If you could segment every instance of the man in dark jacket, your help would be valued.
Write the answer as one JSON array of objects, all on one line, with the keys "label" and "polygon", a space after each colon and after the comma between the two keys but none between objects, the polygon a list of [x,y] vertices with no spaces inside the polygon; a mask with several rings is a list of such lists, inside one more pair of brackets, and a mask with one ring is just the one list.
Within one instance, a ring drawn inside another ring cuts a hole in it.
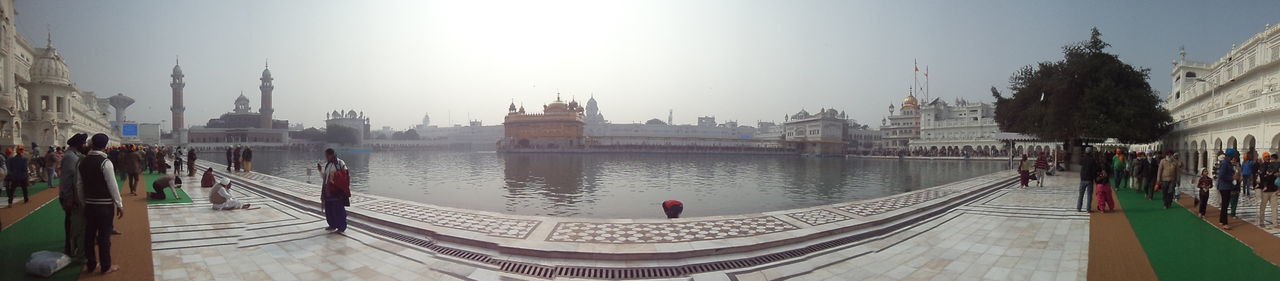
[{"label": "man in dark jacket", "polygon": [[[1093,189],[1093,181],[1098,174],[1098,169],[1097,162],[1094,158],[1091,146],[1090,148],[1086,148],[1087,152],[1083,154],[1080,160],[1081,169],[1080,174],[1079,195],[1077,199],[1077,211],[1089,211],[1090,213],[1092,209]],[[1085,203],[1082,210],[1081,203]]]},{"label": "man in dark jacket", "polygon": [[237,145],[234,149],[232,156],[233,158],[233,162],[232,162],[234,166],[233,170],[238,172],[243,170],[242,169],[242,149],[241,147]]},{"label": "man in dark jacket", "polygon": [[116,181],[112,175],[114,168],[103,151],[109,142],[108,135],[98,133],[89,139],[93,150],[79,162],[78,168],[80,178],[80,185],[83,189],[85,201],[84,214],[86,221],[85,247],[86,271],[90,272],[98,270],[103,273],[111,273],[119,270],[119,266],[112,263],[110,248],[111,244],[110,237],[114,228],[114,219],[123,218],[123,206]]},{"label": "man in dark jacket", "polygon": [[8,158],[6,165],[8,169],[8,174],[5,180],[9,184],[7,193],[8,197],[8,204],[12,206],[16,189],[21,187],[23,191],[24,203],[29,202],[28,194],[29,178],[28,160],[24,155],[25,149],[20,146],[16,149],[16,154]]},{"label": "man in dark jacket", "polygon": [[226,169],[228,172],[232,170],[233,164],[233,148],[230,146],[228,146],[225,152],[226,162]]},{"label": "man in dark jacket", "polygon": [[88,151],[87,140],[89,135],[81,133],[73,136],[67,141],[68,147],[61,161],[61,165],[59,189],[59,202],[65,214],[64,219],[64,253],[76,260],[84,257],[84,247],[85,219],[83,215],[84,205],[83,192],[77,184],[79,181],[77,163]]},{"label": "man in dark jacket", "polygon": [[1238,163],[1238,155],[1235,149],[1228,149],[1225,154],[1225,158],[1217,163],[1218,170],[1216,182],[1217,188],[1221,199],[1219,220],[1220,228],[1226,230],[1230,229],[1228,218],[1228,207],[1231,203],[1231,198],[1238,194],[1238,187],[1234,182],[1240,177],[1233,164]]},{"label": "man in dark jacket", "polygon": [[188,147],[187,152],[187,165],[188,177],[194,176],[195,167],[195,163],[197,159],[197,156],[194,148]]}]

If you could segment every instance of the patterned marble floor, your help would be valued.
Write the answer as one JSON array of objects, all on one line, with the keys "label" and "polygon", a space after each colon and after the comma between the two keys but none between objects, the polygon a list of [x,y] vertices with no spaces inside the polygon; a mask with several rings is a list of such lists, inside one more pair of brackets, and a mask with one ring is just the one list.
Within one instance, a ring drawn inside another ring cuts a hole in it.
[{"label": "patterned marble floor", "polygon": [[1002,189],[935,218],[883,236],[797,259],[746,269],[695,275],[694,280],[1032,280],[1085,280],[1087,268],[1089,226],[1087,213],[1075,212],[1076,180],[1074,173],[1048,177],[1043,188],[1021,189]]},{"label": "patterned marble floor", "polygon": [[350,229],[344,234],[330,234],[321,229],[325,226],[323,218],[262,197],[250,191],[234,190],[235,195],[259,208],[247,210],[213,211],[207,201],[208,188],[186,187],[186,191],[197,203],[147,206],[152,227],[153,255],[157,279],[164,280],[497,280],[519,280],[528,278],[500,273],[494,269],[437,256],[418,247],[406,245],[355,229]]},{"label": "patterned marble floor", "polygon": [[[150,206],[157,278],[167,280],[210,279],[243,280],[354,279],[365,280],[534,279],[526,275],[515,275],[489,264],[459,259],[353,227],[344,235],[325,234],[323,218],[243,188],[235,193],[260,208],[251,210],[213,211],[206,202],[208,189],[187,188],[196,204]],[[931,273],[941,276],[947,268],[977,271],[980,265],[962,265],[968,260],[1014,261],[1002,267],[989,262],[982,272],[1007,269],[1010,278],[1020,277],[1027,264],[1054,259],[1070,264],[1084,257],[1075,247],[1087,246],[1087,237],[1071,238],[1082,229],[1087,236],[1087,216],[1052,208],[1034,208],[1025,206],[1047,206],[1067,193],[1048,188],[1035,190],[999,190],[969,204],[882,236],[775,264],[695,275],[695,279],[762,278],[829,279],[841,280],[853,268],[871,272],[874,278],[903,279],[908,276]],[[710,240],[750,238],[808,229],[861,223],[869,218],[890,216],[974,190],[974,183],[946,185],[920,192],[865,201],[774,213],[669,222],[658,220],[584,221],[486,214],[471,214],[463,210],[411,204],[377,196],[365,196],[348,209],[361,210],[485,236],[528,241],[532,243],[646,245],[680,243],[706,243]],[[314,186],[259,174],[239,174],[235,176],[270,185],[309,198],[316,194]],[[1083,268],[1041,267],[1042,271],[1028,274],[1048,274],[1068,280],[1083,275]],[[904,266],[933,272],[905,272]],[[1084,228],[1059,222],[1074,220]],[[1008,177],[994,174],[985,180]],[[642,262],[634,264],[649,266],[659,264]]]},{"label": "patterned marble floor", "polygon": [[[1256,225],[1263,226],[1263,230],[1280,237],[1280,227],[1272,228],[1266,228],[1273,226],[1270,222],[1272,217],[1273,212],[1268,206],[1266,221],[1259,225],[1259,204],[1262,193],[1253,190],[1251,196],[1241,195],[1238,202],[1237,209],[1237,218],[1244,222]],[[1192,176],[1184,176],[1183,181],[1184,185],[1180,190],[1186,197],[1196,193],[1185,184],[1191,182]],[[1220,197],[1217,191],[1210,191],[1209,206],[1220,207]],[[1206,216],[1208,216],[1216,221],[1218,213],[1207,213]],[[1280,197],[1280,194],[1275,195]]]}]

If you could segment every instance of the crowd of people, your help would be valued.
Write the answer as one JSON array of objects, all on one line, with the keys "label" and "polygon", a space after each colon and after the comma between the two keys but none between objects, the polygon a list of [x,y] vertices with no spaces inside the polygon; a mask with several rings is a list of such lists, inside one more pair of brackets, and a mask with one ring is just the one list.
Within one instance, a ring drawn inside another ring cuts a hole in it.
[{"label": "crowd of people", "polygon": [[[1098,200],[1097,210],[1102,212],[1113,211],[1115,205],[1111,196],[1114,191],[1129,190],[1142,194],[1150,201],[1159,195],[1165,209],[1170,208],[1173,202],[1181,196],[1179,175],[1183,168],[1183,163],[1175,152],[1158,153],[1149,151],[1137,152],[1120,149],[1105,152],[1093,151],[1090,147],[1080,159],[1081,170],[1077,210],[1092,212],[1093,200]],[[1279,229],[1277,218],[1280,214],[1280,204],[1276,196],[1280,186],[1280,155],[1264,152],[1260,155],[1252,151],[1243,155],[1234,149],[1228,149],[1219,153],[1212,169],[1202,168],[1188,185],[1195,187],[1194,202],[1199,216],[1205,218],[1211,192],[1219,193],[1219,211],[1218,218],[1219,228],[1230,230],[1229,218],[1237,218],[1237,211],[1241,200],[1258,200],[1258,226]],[[1027,185],[1025,165],[1019,165],[1022,187]]]},{"label": "crowd of people", "polygon": [[227,163],[226,168],[228,172],[232,171],[239,172],[252,172],[253,150],[247,146],[235,145],[226,148],[225,154]]},{"label": "crowd of people", "polygon": [[[34,183],[45,182],[52,186],[57,178],[58,203],[64,211],[64,253],[75,262],[83,262],[85,272],[99,272],[104,274],[118,271],[121,266],[113,263],[111,255],[111,236],[124,234],[115,229],[114,221],[125,216],[120,184],[128,186],[128,196],[139,196],[137,188],[146,173],[162,175],[151,182],[152,190],[144,194],[150,200],[182,199],[183,168],[188,177],[195,177],[197,150],[191,148],[129,144],[111,146],[109,137],[104,134],[87,135],[82,133],[71,136],[63,147],[49,147],[42,155],[34,142],[31,151],[22,146],[8,147],[0,157],[0,177],[12,208],[16,190],[22,189],[23,203],[29,202],[28,187]],[[321,200],[328,223],[326,230],[341,234],[347,228],[345,207],[349,206],[350,191],[345,162],[338,158],[333,149],[326,149],[324,163],[316,165],[323,178]],[[212,168],[206,168],[200,178],[200,187],[210,188],[208,199],[214,210],[250,209],[251,204],[243,202],[231,193],[232,185],[231,178],[215,176]],[[252,172],[253,150],[247,147],[227,147],[228,171]]]}]

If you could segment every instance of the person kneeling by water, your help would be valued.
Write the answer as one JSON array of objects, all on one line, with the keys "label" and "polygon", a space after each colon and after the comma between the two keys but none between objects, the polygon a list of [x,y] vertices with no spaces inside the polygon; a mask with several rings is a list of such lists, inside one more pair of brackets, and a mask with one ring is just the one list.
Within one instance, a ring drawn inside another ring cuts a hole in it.
[{"label": "person kneeling by water", "polygon": [[165,190],[172,188],[174,199],[180,200],[182,199],[179,195],[178,191],[181,187],[182,181],[179,177],[171,175],[166,175],[156,179],[152,184],[154,192],[147,192],[147,195],[150,200],[166,200]]},{"label": "person kneeling by water", "polygon": [[680,201],[674,200],[668,200],[661,203],[663,209],[668,218],[679,218],[683,210],[683,205]]},{"label": "person kneeling by water", "polygon": [[229,190],[231,186],[231,181],[227,178],[220,178],[217,184],[213,188],[209,196],[210,203],[213,204],[212,209],[218,210],[246,209],[250,207],[250,204],[242,203],[237,199],[232,196]]}]

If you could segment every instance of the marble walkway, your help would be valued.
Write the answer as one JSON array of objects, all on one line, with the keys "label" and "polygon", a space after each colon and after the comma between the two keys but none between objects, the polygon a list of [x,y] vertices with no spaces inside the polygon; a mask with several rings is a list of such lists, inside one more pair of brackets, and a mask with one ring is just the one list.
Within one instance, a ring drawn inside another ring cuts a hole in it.
[{"label": "marble walkway", "polygon": [[[1081,280],[1085,278],[1089,228],[1087,213],[1075,212],[1074,176],[1049,176],[1045,187],[1025,190],[1004,188],[981,192],[972,200],[902,226],[852,242],[795,257],[749,266],[677,277],[668,280]],[[330,234],[322,230],[325,221],[311,210],[301,209],[249,188],[235,189],[236,195],[258,207],[250,210],[212,211],[207,201],[208,188],[186,187],[196,204],[149,205],[156,277],[163,280],[539,280],[540,276],[515,274],[519,270],[440,253],[432,244],[410,243],[403,239],[389,239],[397,233],[353,227],[344,234]],[[963,188],[947,187],[894,198],[799,212],[787,211],[776,214],[788,225],[826,225],[833,221],[880,215],[880,210],[901,208],[955,194]],[[551,230],[540,230],[533,233],[498,231],[492,235],[531,236],[535,235],[568,241],[616,237],[593,229],[578,229],[557,235]],[[571,261],[494,254],[495,258],[554,264]],[[651,266],[662,262],[599,262],[595,264]],[[589,228],[593,225],[573,226],[559,221],[554,229]],[[413,206],[388,206],[387,212],[402,211]],[[697,259],[674,259],[670,263],[687,263]],[[597,236],[581,236],[576,233],[593,233]],[[757,230],[768,231],[767,227],[756,226]],[[578,280],[560,277],[556,280]],[[199,182],[193,177],[186,182]]]},{"label": "marble walkway", "polygon": [[1027,189],[1005,188],[925,222],[869,242],[823,253],[817,253],[795,261],[787,261],[744,270],[696,275],[695,280],[1086,280],[1089,237],[1088,213],[1075,212],[1076,180],[1074,173],[1048,177],[1044,186]]}]

